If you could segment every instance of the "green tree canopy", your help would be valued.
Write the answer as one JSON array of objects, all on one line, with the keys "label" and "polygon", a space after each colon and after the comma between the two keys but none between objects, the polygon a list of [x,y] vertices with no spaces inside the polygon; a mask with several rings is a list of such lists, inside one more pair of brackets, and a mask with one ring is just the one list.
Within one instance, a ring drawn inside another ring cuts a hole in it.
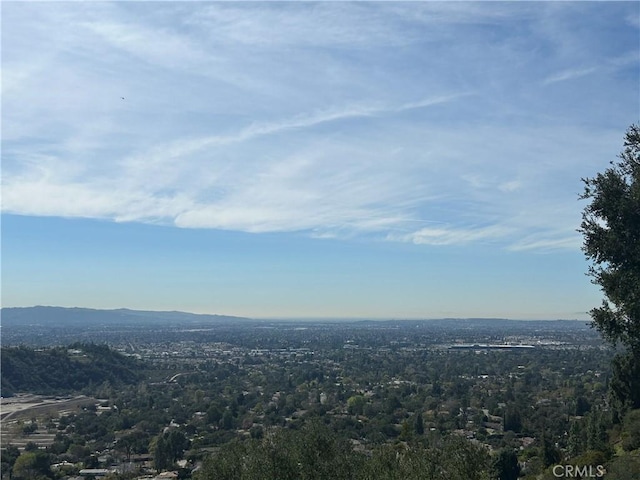
[{"label": "green tree canopy", "polygon": [[53,477],[50,468],[50,458],[46,453],[39,451],[24,453],[17,458],[13,467],[13,478],[17,479],[32,480],[48,479]]},{"label": "green tree canopy", "polygon": [[635,353],[640,353],[640,127],[633,125],[627,130],[623,151],[619,156],[620,162],[611,162],[611,166],[593,178],[583,179],[585,189],[581,197],[591,201],[584,209],[580,232],[584,235],[583,251],[592,264],[589,268],[589,274],[600,287],[605,295],[602,306],[591,311],[594,324],[607,340],[615,344],[620,343]]},{"label": "green tree canopy", "polygon": [[591,201],[584,209],[580,231],[584,237],[583,251],[591,263],[589,270],[592,282],[600,286],[605,296],[601,306],[590,311],[593,324],[610,344],[623,346],[626,351],[617,357],[613,365],[612,395],[622,405],[640,409],[640,309],[640,126],[633,125],[627,130],[623,150],[617,162],[611,162],[609,168],[592,178],[583,179],[585,188],[581,198]]},{"label": "green tree canopy", "polygon": [[491,466],[493,477],[497,480],[517,480],[520,473],[520,467],[516,453],[511,449],[502,449],[493,460]]}]

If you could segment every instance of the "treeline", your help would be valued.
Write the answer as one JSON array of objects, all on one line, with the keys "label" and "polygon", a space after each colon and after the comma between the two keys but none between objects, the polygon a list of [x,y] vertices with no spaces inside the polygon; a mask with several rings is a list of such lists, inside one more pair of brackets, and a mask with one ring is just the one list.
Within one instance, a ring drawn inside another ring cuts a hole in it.
[{"label": "treeline", "polygon": [[17,392],[28,392],[42,394],[53,394],[77,391],[106,382],[116,385],[121,384],[133,384],[140,380],[142,363],[134,359],[123,355],[103,345],[75,343],[69,346],[35,350],[24,346],[1,348],[1,385],[3,396],[10,396]]},{"label": "treeline", "polygon": [[607,472],[606,478],[618,480],[637,480],[640,476],[640,410],[630,410],[620,425],[611,424],[611,416],[601,412],[594,412],[573,423],[568,449],[560,450],[550,437],[543,435],[533,447],[524,451],[512,446],[492,450],[486,445],[451,432],[443,434],[434,432],[411,436],[401,441],[365,445],[346,436],[344,431],[336,431],[326,418],[311,419],[297,428],[270,428],[251,433],[251,439],[237,439],[222,445],[204,459],[202,466],[193,475],[193,480],[260,480],[315,479],[384,480],[514,480],[521,478],[529,480],[552,480],[558,477],[558,465],[586,471],[592,477],[599,472]]},{"label": "treeline", "polygon": [[382,445],[368,451],[358,451],[350,440],[336,434],[319,420],[305,424],[300,430],[280,429],[270,430],[261,437],[243,441],[235,441],[225,445],[205,460],[203,466],[193,477],[197,480],[288,480],[311,479],[396,480],[470,480],[492,478],[513,478],[503,476],[514,469],[517,477],[518,470],[516,454],[499,456],[492,460],[488,449],[456,435],[452,435],[424,444],[406,444]]}]

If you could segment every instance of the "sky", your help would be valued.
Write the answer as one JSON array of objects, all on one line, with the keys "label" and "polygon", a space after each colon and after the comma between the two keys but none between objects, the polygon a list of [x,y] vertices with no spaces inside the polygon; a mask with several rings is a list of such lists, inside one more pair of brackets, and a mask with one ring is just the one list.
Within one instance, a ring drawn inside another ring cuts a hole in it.
[{"label": "sky", "polygon": [[588,310],[601,304],[602,294],[589,280],[580,232],[582,180],[604,170],[622,150],[625,130],[640,118],[640,2],[10,2],[2,2],[2,307],[43,305],[185,311],[267,318],[395,318],[492,317],[522,319],[588,319]]}]

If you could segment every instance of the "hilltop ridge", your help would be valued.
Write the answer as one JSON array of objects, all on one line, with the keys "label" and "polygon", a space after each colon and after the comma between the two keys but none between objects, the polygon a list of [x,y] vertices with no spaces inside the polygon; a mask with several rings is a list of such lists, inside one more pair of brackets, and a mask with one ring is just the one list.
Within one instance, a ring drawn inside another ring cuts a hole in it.
[{"label": "hilltop ridge", "polygon": [[29,324],[34,325],[48,325],[65,326],[90,323],[94,324],[107,323],[126,323],[133,321],[140,323],[173,323],[202,322],[223,323],[251,320],[249,318],[214,314],[199,314],[175,311],[159,311],[135,310],[124,308],[107,310],[75,307],[40,306],[32,307],[5,307],[0,310],[2,324],[8,326]]}]

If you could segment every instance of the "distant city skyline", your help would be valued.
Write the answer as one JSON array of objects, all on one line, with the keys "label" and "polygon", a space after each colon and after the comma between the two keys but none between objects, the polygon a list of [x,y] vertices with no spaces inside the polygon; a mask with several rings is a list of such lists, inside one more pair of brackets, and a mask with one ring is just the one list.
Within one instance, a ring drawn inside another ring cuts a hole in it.
[{"label": "distant city skyline", "polygon": [[588,319],[588,310],[600,304],[602,295],[585,274],[589,266],[580,249],[581,179],[603,171],[621,150],[626,127],[640,120],[640,4],[634,2],[130,2],[5,2],[2,6],[2,307],[48,305],[111,309],[171,310],[262,318],[443,318]]}]

